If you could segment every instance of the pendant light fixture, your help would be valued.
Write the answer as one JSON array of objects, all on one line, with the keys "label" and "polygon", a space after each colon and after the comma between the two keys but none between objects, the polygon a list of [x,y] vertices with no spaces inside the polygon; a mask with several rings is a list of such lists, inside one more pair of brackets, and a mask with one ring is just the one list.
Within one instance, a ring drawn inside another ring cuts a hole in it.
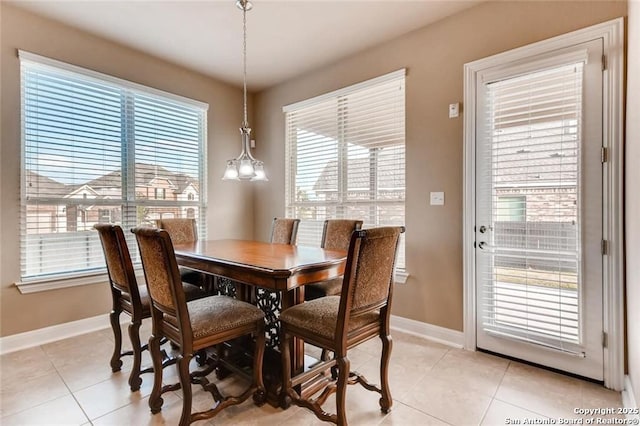
[{"label": "pendant light fixture", "polygon": [[226,169],[222,180],[267,181],[263,162],[255,159],[251,154],[250,139],[250,135],[251,129],[248,124],[247,113],[246,62],[246,12],[252,9],[252,3],[248,0],[236,0],[236,6],[243,12],[243,121],[240,129],[242,145],[242,151],[238,157],[227,161]]}]

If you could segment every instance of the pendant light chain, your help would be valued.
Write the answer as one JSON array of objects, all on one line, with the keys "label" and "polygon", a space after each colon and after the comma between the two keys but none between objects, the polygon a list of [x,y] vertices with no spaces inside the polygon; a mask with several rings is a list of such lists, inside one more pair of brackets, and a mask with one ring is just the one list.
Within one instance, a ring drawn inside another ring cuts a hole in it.
[{"label": "pendant light chain", "polygon": [[243,109],[244,114],[242,127],[248,127],[247,101],[247,87],[246,83],[247,67],[246,63],[247,51],[247,32],[246,17],[247,5],[246,0],[242,2],[243,6],[242,8],[243,12]]}]

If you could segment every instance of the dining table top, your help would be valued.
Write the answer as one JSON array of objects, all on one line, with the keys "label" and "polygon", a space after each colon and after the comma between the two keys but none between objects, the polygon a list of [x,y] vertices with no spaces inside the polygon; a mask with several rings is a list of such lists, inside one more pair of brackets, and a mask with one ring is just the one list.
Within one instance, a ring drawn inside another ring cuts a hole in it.
[{"label": "dining table top", "polygon": [[343,274],[347,255],[346,251],[324,249],[316,247],[281,244],[247,240],[224,239],[220,240],[202,240],[192,243],[175,245],[174,250],[179,265],[217,275],[239,280],[248,284],[283,290],[288,290],[306,284],[338,277]]}]

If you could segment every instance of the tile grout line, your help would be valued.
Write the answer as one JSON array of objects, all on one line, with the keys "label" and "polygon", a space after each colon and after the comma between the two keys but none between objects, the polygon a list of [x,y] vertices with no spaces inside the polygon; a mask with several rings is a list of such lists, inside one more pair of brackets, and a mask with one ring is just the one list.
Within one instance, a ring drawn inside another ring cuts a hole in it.
[{"label": "tile grout line", "polygon": [[499,389],[503,382],[509,368],[511,364],[511,361],[508,361],[505,369],[496,388],[491,397],[490,403],[489,404],[485,410],[481,419],[478,425],[482,425],[492,404],[496,400],[501,401],[495,398]]},{"label": "tile grout line", "polygon": [[[403,405],[424,414],[450,425],[452,424],[432,414],[422,410],[420,407],[415,407],[409,404],[396,399],[393,400]],[[452,348],[447,348],[444,352],[432,366],[426,371],[424,376],[428,375],[430,371],[432,371],[435,366],[447,355]],[[416,383],[408,392],[417,387],[418,387],[419,383]]]},{"label": "tile grout line", "polygon": [[552,418],[546,415],[530,409],[526,407],[522,407],[518,405],[508,402],[496,397],[497,394],[506,376],[507,372],[514,362],[515,361],[509,360],[507,367],[500,381],[500,383],[496,389],[492,398],[492,401],[495,400],[500,402],[517,408],[522,409],[541,416],[545,418]]},{"label": "tile grout line", "polygon": [[[39,345],[40,350],[44,353],[56,374],[67,390],[69,394],[60,396],[56,398],[45,401],[35,405],[32,405],[24,409],[8,415],[9,416],[1,416],[6,417],[19,414],[24,412],[41,406],[66,397],[71,396],[76,404],[83,414],[88,422],[90,422],[89,416],[87,414],[79,403],[58,369],[51,359],[49,355],[42,345]],[[85,424],[84,422],[81,424]]]},{"label": "tile grout line", "polygon": [[[72,391],[57,367],[49,357],[49,354],[41,346],[41,348],[47,357],[49,361],[54,368],[59,377],[64,384],[68,391],[71,396],[84,415],[87,421],[90,425],[94,425],[94,420],[96,420],[103,417],[131,404],[131,402],[108,412],[102,415],[92,419],[82,406],[82,405],[77,398],[74,391]],[[113,380],[113,371],[109,378],[87,386],[77,390],[76,392],[80,392],[89,388],[93,386]],[[110,343],[115,343],[107,337],[106,340]],[[84,425],[85,423],[81,423]]]},{"label": "tile grout line", "polygon": [[452,424],[438,417],[419,408],[414,407],[408,404],[398,400],[393,400],[396,402],[404,406],[417,411],[428,416],[438,420],[448,425],[452,425],[453,426]]},{"label": "tile grout line", "polygon": [[[70,395],[89,423],[93,424],[89,416],[80,403],[77,399],[75,394],[70,388],[68,384],[58,369],[58,368],[50,357],[50,355],[45,351],[43,347],[41,347],[42,350],[46,355],[49,361],[54,368],[56,373],[67,389]],[[86,423],[81,423],[84,424]]]}]

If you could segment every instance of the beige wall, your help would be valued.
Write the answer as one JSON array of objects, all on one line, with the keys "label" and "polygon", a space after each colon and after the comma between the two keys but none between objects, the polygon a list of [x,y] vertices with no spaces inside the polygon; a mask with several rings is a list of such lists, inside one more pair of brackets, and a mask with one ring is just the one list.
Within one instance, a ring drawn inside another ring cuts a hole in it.
[{"label": "beige wall", "polygon": [[640,216],[640,155],[640,0],[632,0],[628,6],[627,87],[626,156],[625,160],[626,164],[626,256],[627,260],[626,275],[627,322],[628,326],[627,337],[627,353],[628,373],[635,392],[636,406],[640,407],[640,333],[636,327],[640,322],[640,268],[637,263],[640,258],[640,225],[637,220]]},{"label": "beige wall", "polygon": [[253,236],[253,200],[251,187],[221,181],[225,159],[236,156],[240,149],[240,137],[238,129],[242,116],[242,95],[239,89],[139,52],[37,16],[0,1],[1,31],[1,151],[0,193],[2,217],[0,224],[0,337],[106,313],[110,310],[110,296],[106,284],[77,287],[24,295],[11,285],[19,279],[19,221],[20,137],[20,85],[19,64],[16,49],[25,50],[155,88],[205,102],[210,105],[208,116],[208,211],[209,237],[218,238],[226,237],[249,238]]},{"label": "beige wall", "polygon": [[[457,330],[463,329],[462,256],[463,125],[463,118],[448,119],[448,104],[463,101],[463,67],[464,63],[618,17],[626,15],[626,2],[537,2],[495,2],[485,3],[414,32],[265,91],[256,95],[257,135],[261,142],[258,154],[269,168],[270,180],[255,196],[255,223],[256,237],[267,238],[271,217],[284,214],[284,118],[282,106],[318,95],[404,67],[408,69],[406,84],[406,112],[407,176],[406,227],[407,270],[411,275],[406,285],[397,285],[394,294],[393,314]],[[446,205],[442,207],[428,205],[429,191],[445,191]]]}]

